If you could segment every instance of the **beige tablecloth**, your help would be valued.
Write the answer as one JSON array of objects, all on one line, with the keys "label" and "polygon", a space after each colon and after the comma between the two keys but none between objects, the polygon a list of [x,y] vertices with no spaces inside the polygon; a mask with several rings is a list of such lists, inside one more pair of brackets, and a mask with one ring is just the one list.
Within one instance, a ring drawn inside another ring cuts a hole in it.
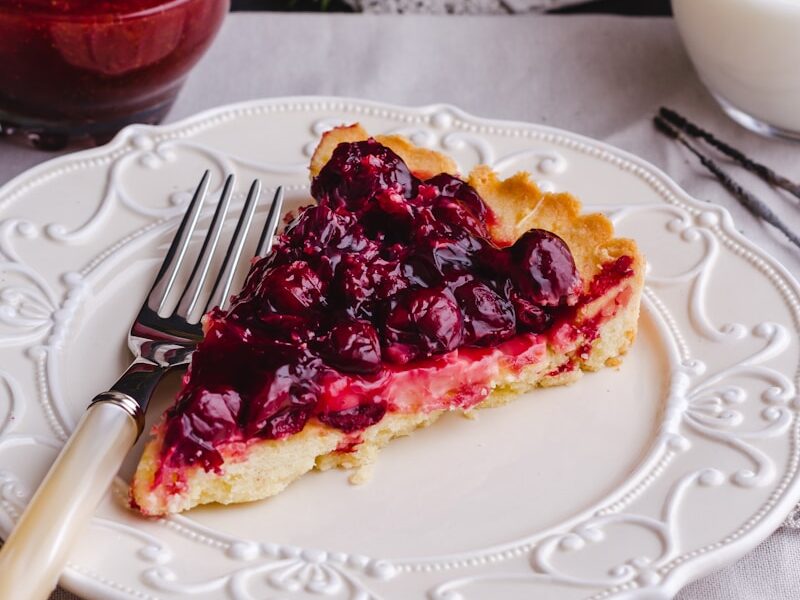
[{"label": "beige tablecloth", "polygon": [[[682,149],[654,133],[649,119],[662,103],[675,108],[786,174],[799,176],[800,145],[762,139],[735,126],[722,115],[697,79],[683,51],[671,20],[616,17],[437,17],[287,14],[263,13],[258,15],[237,14],[228,19],[220,38],[189,81],[170,119],[174,120],[206,108],[244,99],[283,95],[312,94],[353,96],[412,105],[447,101],[479,115],[545,123],[597,138],[638,154],[662,168],[694,196],[727,206],[746,235],[780,259],[796,275],[800,275],[800,253],[777,233],[742,210]],[[800,532],[784,527],[739,562],[686,588],[678,597],[682,600],[738,600],[800,598]],[[41,153],[0,143],[0,182],[48,157]],[[800,210],[744,174],[741,179],[796,228],[800,231]],[[58,591],[53,598],[74,600],[72,596]]]}]

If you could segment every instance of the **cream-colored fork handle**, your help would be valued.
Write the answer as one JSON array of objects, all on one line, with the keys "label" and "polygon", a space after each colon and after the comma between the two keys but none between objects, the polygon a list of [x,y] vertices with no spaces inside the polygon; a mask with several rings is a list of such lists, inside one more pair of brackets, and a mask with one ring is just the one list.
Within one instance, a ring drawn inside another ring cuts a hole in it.
[{"label": "cream-colored fork handle", "polygon": [[17,600],[45,600],[53,589],[67,561],[69,551],[77,535],[84,529],[138,435],[137,423],[125,410],[111,403],[103,402],[90,406],[53,465],[0,552],[0,599]]}]

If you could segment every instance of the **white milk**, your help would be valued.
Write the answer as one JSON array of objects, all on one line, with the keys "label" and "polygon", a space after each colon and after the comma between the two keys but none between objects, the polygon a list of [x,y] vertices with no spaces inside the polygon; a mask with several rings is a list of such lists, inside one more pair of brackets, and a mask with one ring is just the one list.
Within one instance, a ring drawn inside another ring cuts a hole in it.
[{"label": "white milk", "polygon": [[744,125],[765,133],[776,133],[800,138],[800,0],[672,0],[672,6],[678,26],[688,52],[701,78],[731,116]]}]

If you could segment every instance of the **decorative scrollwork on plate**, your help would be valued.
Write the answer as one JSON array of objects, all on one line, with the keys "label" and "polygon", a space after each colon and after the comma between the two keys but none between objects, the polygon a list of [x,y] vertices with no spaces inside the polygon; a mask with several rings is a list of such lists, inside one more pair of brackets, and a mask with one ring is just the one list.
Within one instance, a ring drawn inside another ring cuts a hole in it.
[{"label": "decorative scrollwork on plate", "polygon": [[19,345],[37,340],[44,336],[53,325],[53,316],[58,309],[59,301],[55,292],[45,278],[22,260],[15,246],[15,239],[34,240],[40,232],[35,224],[27,220],[15,218],[0,221],[0,274],[4,277],[0,278],[0,325],[8,328],[0,336],[0,346]]},{"label": "decorative scrollwork on plate", "polygon": [[[789,346],[789,334],[786,328],[776,323],[764,322],[754,328],[753,335],[766,340],[765,346],[747,358],[710,376],[702,377],[706,369],[705,363],[698,360],[688,361],[681,367],[689,377],[700,380],[685,393],[684,425],[704,437],[736,450],[748,458],[754,468],[741,468],[730,477],[734,484],[745,487],[759,487],[769,484],[774,480],[777,470],[774,460],[766,453],[755,446],[753,442],[784,435],[790,427],[795,416],[797,392],[795,384],[785,374],[764,364],[769,359],[782,353]],[[749,399],[750,393],[742,386],[735,383],[737,379],[761,382],[767,386],[759,396],[765,406],[759,413],[765,424],[761,427],[741,430],[741,425],[754,419],[746,419],[739,407]]]},{"label": "decorative scrollwork on plate", "polygon": [[[383,581],[394,575],[390,566],[358,556],[267,544],[256,544],[247,550],[248,561],[246,565],[237,567],[223,575],[199,580],[185,581],[166,564],[146,569],[142,574],[143,579],[153,590],[166,591],[184,596],[205,592],[224,592],[232,600],[255,600],[263,596],[252,591],[254,584],[287,594],[302,592],[317,595],[354,600],[374,600],[378,598],[361,579],[362,575]],[[228,554],[236,556],[238,550],[234,546],[234,551]]]},{"label": "decorative scrollwork on plate", "polygon": [[661,212],[674,217],[664,223],[667,230],[688,244],[700,243],[704,246],[700,259],[693,265],[681,273],[668,275],[655,272],[650,268],[648,274],[648,285],[654,288],[662,288],[684,284],[689,284],[689,314],[697,331],[707,338],[718,342],[741,339],[747,335],[747,329],[742,323],[727,323],[718,327],[713,324],[707,312],[708,290],[708,280],[718,260],[720,251],[720,241],[710,228],[719,222],[718,215],[713,211],[705,211],[695,217],[688,210],[677,206],[664,205],[660,206],[629,206],[597,207],[605,211],[616,226],[626,219],[644,213]]},{"label": "decorative scrollwork on plate", "polygon": [[[104,190],[100,201],[86,220],[71,229],[60,223],[50,223],[45,228],[47,235],[53,240],[65,243],[77,243],[85,241],[101,227],[117,202],[135,214],[152,218],[168,218],[182,213],[192,196],[194,187],[166,194],[167,203],[160,206],[147,205],[129,191],[124,182],[125,175],[135,165],[150,171],[156,171],[169,164],[177,163],[182,155],[191,154],[204,158],[208,168],[217,172],[218,176],[214,178],[218,188],[212,195],[219,192],[226,175],[238,173],[241,168],[265,174],[284,175],[297,175],[305,172],[306,163],[284,164],[246,158],[220,151],[206,144],[182,139],[165,139],[160,141],[146,133],[134,130],[129,136],[132,149],[118,157],[109,167]],[[197,172],[198,182],[201,173]]]},{"label": "decorative scrollwork on plate", "polygon": [[29,499],[28,493],[21,484],[18,477],[9,471],[5,470],[0,470],[0,510],[0,517],[5,516],[5,520],[2,524],[4,529],[8,531],[12,528],[13,523],[17,521]]},{"label": "decorative scrollwork on plate", "polygon": [[[716,469],[708,468],[687,474],[672,485],[666,496],[659,516],[652,517],[634,513],[611,514],[590,518],[562,533],[557,533],[543,538],[529,554],[530,571],[526,572],[499,572],[461,577],[447,581],[434,587],[429,593],[430,600],[467,600],[466,588],[479,583],[496,582],[531,584],[550,583],[588,589],[618,586],[631,582],[645,588],[657,585],[661,579],[657,569],[678,554],[680,547],[678,525],[681,505],[685,502],[691,487],[709,487],[722,485],[725,479],[723,473]],[[617,531],[623,527],[635,528],[656,539],[659,549],[657,554],[630,558],[622,563],[606,565],[604,577],[570,572],[557,564],[558,559],[607,542],[614,537],[613,531]]]},{"label": "decorative scrollwork on plate", "polygon": [[22,398],[22,393],[19,385],[13,377],[7,372],[0,370],[0,438],[11,431],[22,418],[25,410],[25,404]]}]

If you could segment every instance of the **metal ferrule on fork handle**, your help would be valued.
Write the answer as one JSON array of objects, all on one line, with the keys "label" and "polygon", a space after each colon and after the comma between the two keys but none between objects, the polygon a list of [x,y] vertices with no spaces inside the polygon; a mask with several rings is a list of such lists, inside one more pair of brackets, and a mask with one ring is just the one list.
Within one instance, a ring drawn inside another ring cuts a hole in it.
[{"label": "metal ferrule on fork handle", "polygon": [[108,403],[118,407],[126,413],[133,419],[137,426],[137,432],[136,439],[140,436],[144,429],[145,421],[145,414],[140,403],[132,397],[124,393],[114,390],[110,390],[96,396],[89,405],[89,410],[93,406],[103,403]]}]

